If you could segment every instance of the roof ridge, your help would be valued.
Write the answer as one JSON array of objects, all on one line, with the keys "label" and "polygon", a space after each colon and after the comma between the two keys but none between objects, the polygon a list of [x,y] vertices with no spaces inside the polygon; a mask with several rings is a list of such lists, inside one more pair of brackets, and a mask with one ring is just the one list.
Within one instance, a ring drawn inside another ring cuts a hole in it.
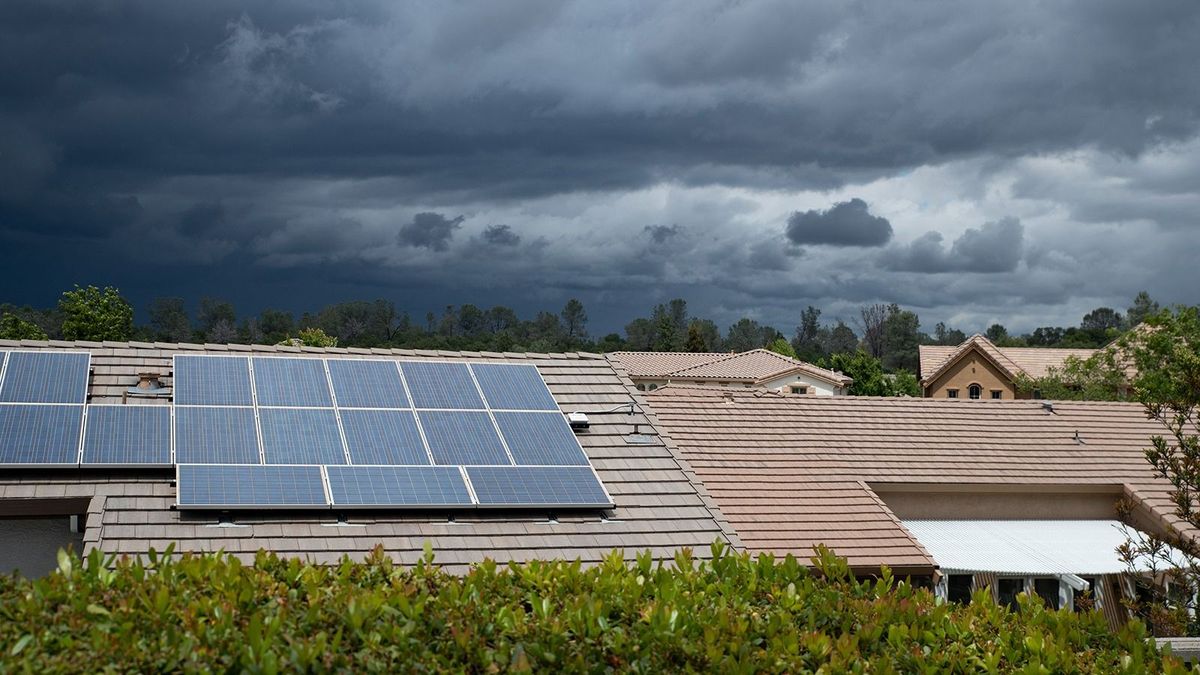
[{"label": "roof ridge", "polygon": [[297,347],[286,345],[228,343],[186,343],[130,341],[110,341],[100,342],[81,340],[18,340],[0,339],[0,348],[74,348],[81,349],[120,348],[212,352],[275,352],[283,354],[348,354],[394,356],[436,356],[460,358],[497,358],[489,354],[506,357],[563,359],[567,358],[586,359],[604,359],[605,354],[592,352],[482,352],[474,350],[437,350],[397,347],[360,348],[356,347]]}]

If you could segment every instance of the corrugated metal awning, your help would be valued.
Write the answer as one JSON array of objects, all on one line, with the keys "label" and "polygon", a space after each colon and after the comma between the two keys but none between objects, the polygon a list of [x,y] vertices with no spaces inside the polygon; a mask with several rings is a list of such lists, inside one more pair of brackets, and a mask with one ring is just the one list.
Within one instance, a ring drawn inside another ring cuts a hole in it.
[{"label": "corrugated metal awning", "polygon": [[1116,520],[907,520],[902,523],[920,542],[943,570],[1021,575],[1078,575],[1087,576],[1122,573],[1128,569],[1117,553],[1117,548],[1128,540],[1126,526]]}]

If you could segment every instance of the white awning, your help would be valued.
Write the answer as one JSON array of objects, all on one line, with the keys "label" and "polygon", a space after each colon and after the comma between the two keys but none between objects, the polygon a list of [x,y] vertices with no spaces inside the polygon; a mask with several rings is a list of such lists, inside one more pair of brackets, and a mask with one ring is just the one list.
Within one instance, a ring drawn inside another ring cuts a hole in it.
[{"label": "white awning", "polygon": [[1114,520],[907,520],[902,523],[929,552],[943,571],[986,572],[1024,576],[1093,576],[1125,572],[1128,568],[1115,550],[1128,540],[1126,525]]}]

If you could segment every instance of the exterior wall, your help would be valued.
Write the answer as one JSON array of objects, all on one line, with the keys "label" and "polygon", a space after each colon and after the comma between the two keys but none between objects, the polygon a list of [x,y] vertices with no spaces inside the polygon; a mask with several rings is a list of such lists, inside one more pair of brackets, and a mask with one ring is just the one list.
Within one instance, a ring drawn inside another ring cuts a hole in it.
[{"label": "exterior wall", "polygon": [[1067,492],[1060,486],[1055,486],[1055,492],[1012,491],[1000,492],[985,491],[987,486],[979,486],[975,489],[959,491],[889,489],[887,485],[873,484],[873,489],[896,516],[902,520],[937,519],[1111,519],[1117,518],[1116,503],[1123,493],[1115,487],[1111,490]]},{"label": "exterior wall", "polygon": [[18,569],[26,577],[38,577],[46,575],[57,568],[57,553],[60,548],[72,547],[77,554],[83,554],[83,539],[81,534],[70,532],[70,517],[61,516],[52,518],[38,518],[0,519],[0,573],[9,574]]},{"label": "exterior wall", "polygon": [[968,389],[971,384],[979,384],[982,388],[982,399],[991,399],[991,390],[1002,390],[1002,399],[1009,400],[1016,398],[1016,389],[1012,381],[989,362],[986,358],[976,351],[971,351],[925,387],[925,397],[936,398],[948,398],[947,390],[958,389],[958,398],[968,399]]}]

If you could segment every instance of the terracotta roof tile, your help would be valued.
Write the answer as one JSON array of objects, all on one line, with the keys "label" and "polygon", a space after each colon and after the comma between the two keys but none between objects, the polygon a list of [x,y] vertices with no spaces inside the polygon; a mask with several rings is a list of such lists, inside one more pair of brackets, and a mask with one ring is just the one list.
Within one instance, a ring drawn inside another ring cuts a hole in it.
[{"label": "terracotta roof tile", "polygon": [[738,353],[615,352],[609,355],[621,364],[633,378],[694,379],[722,379],[751,381],[755,382],[777,378],[795,372],[803,372],[823,380],[845,387],[853,381],[848,376],[764,349],[755,349]]}]

